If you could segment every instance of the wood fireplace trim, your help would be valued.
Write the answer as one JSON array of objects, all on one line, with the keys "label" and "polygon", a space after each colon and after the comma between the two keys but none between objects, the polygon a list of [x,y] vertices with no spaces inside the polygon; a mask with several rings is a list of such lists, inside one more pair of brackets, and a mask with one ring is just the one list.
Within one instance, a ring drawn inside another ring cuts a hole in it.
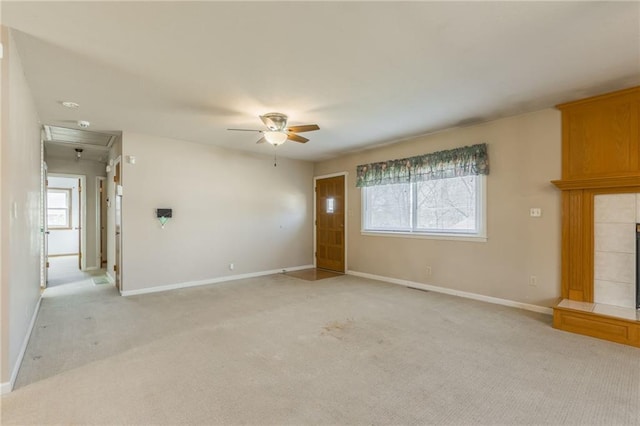
[{"label": "wood fireplace trim", "polygon": [[640,331],[640,321],[626,320],[614,321],[611,317],[594,312],[580,312],[567,308],[565,301],[593,303],[594,299],[594,197],[601,194],[640,193],[640,86],[557,106],[562,112],[562,126],[563,162],[562,179],[551,181],[562,193],[562,244],[561,293],[563,301],[554,308],[554,328],[639,347]]}]

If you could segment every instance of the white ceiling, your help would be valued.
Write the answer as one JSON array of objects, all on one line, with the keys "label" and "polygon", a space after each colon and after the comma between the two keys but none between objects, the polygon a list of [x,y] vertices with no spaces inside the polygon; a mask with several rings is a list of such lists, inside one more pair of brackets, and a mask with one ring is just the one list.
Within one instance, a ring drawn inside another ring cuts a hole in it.
[{"label": "white ceiling", "polygon": [[[276,2],[2,2],[2,23],[17,30],[15,38],[42,122],[71,128],[78,119],[91,121],[93,131],[132,131],[270,154],[271,146],[254,144],[260,134],[226,131],[227,127],[262,128],[258,115],[273,111],[289,114],[291,124],[318,123],[322,130],[303,134],[311,140],[305,145],[289,142],[278,148],[279,155],[315,161],[373,145],[447,128],[550,107],[561,102],[640,84],[640,2],[614,3],[570,2]],[[82,105],[77,111],[63,108],[59,103],[67,99]]]}]

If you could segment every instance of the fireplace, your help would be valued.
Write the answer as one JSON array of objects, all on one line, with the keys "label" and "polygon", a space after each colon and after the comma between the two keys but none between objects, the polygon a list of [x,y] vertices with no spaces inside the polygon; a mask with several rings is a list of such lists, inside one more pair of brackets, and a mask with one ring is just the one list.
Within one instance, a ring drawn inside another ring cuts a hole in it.
[{"label": "fireplace", "polygon": [[562,191],[562,239],[561,300],[554,308],[554,328],[608,340],[640,348],[640,313],[638,309],[637,280],[638,247],[637,226],[640,222],[640,131],[640,86],[625,89],[557,105],[562,115],[562,177],[551,182]]}]

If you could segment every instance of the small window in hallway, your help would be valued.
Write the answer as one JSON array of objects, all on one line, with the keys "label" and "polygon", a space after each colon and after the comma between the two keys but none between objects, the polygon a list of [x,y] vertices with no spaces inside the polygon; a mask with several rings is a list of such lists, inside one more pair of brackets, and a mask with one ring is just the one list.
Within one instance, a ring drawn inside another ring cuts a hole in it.
[{"label": "small window in hallway", "polygon": [[71,229],[71,217],[70,213],[71,209],[71,189],[61,188],[49,188],[47,191],[47,223],[49,228],[60,229]]}]

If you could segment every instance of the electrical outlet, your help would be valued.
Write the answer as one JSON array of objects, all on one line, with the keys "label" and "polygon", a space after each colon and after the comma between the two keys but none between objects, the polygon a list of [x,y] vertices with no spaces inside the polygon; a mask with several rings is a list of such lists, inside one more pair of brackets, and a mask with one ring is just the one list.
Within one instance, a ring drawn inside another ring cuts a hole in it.
[{"label": "electrical outlet", "polygon": [[432,268],[429,266],[426,267],[426,272],[427,276],[431,276],[432,272]]},{"label": "electrical outlet", "polygon": [[531,208],[530,211],[530,217],[540,217],[542,216],[542,212],[541,208]]},{"label": "electrical outlet", "polygon": [[537,285],[537,276],[533,275],[529,277],[529,285],[533,287],[536,287]]},{"label": "electrical outlet", "polygon": [[234,270],[234,263],[230,263],[229,266],[229,270]]}]

